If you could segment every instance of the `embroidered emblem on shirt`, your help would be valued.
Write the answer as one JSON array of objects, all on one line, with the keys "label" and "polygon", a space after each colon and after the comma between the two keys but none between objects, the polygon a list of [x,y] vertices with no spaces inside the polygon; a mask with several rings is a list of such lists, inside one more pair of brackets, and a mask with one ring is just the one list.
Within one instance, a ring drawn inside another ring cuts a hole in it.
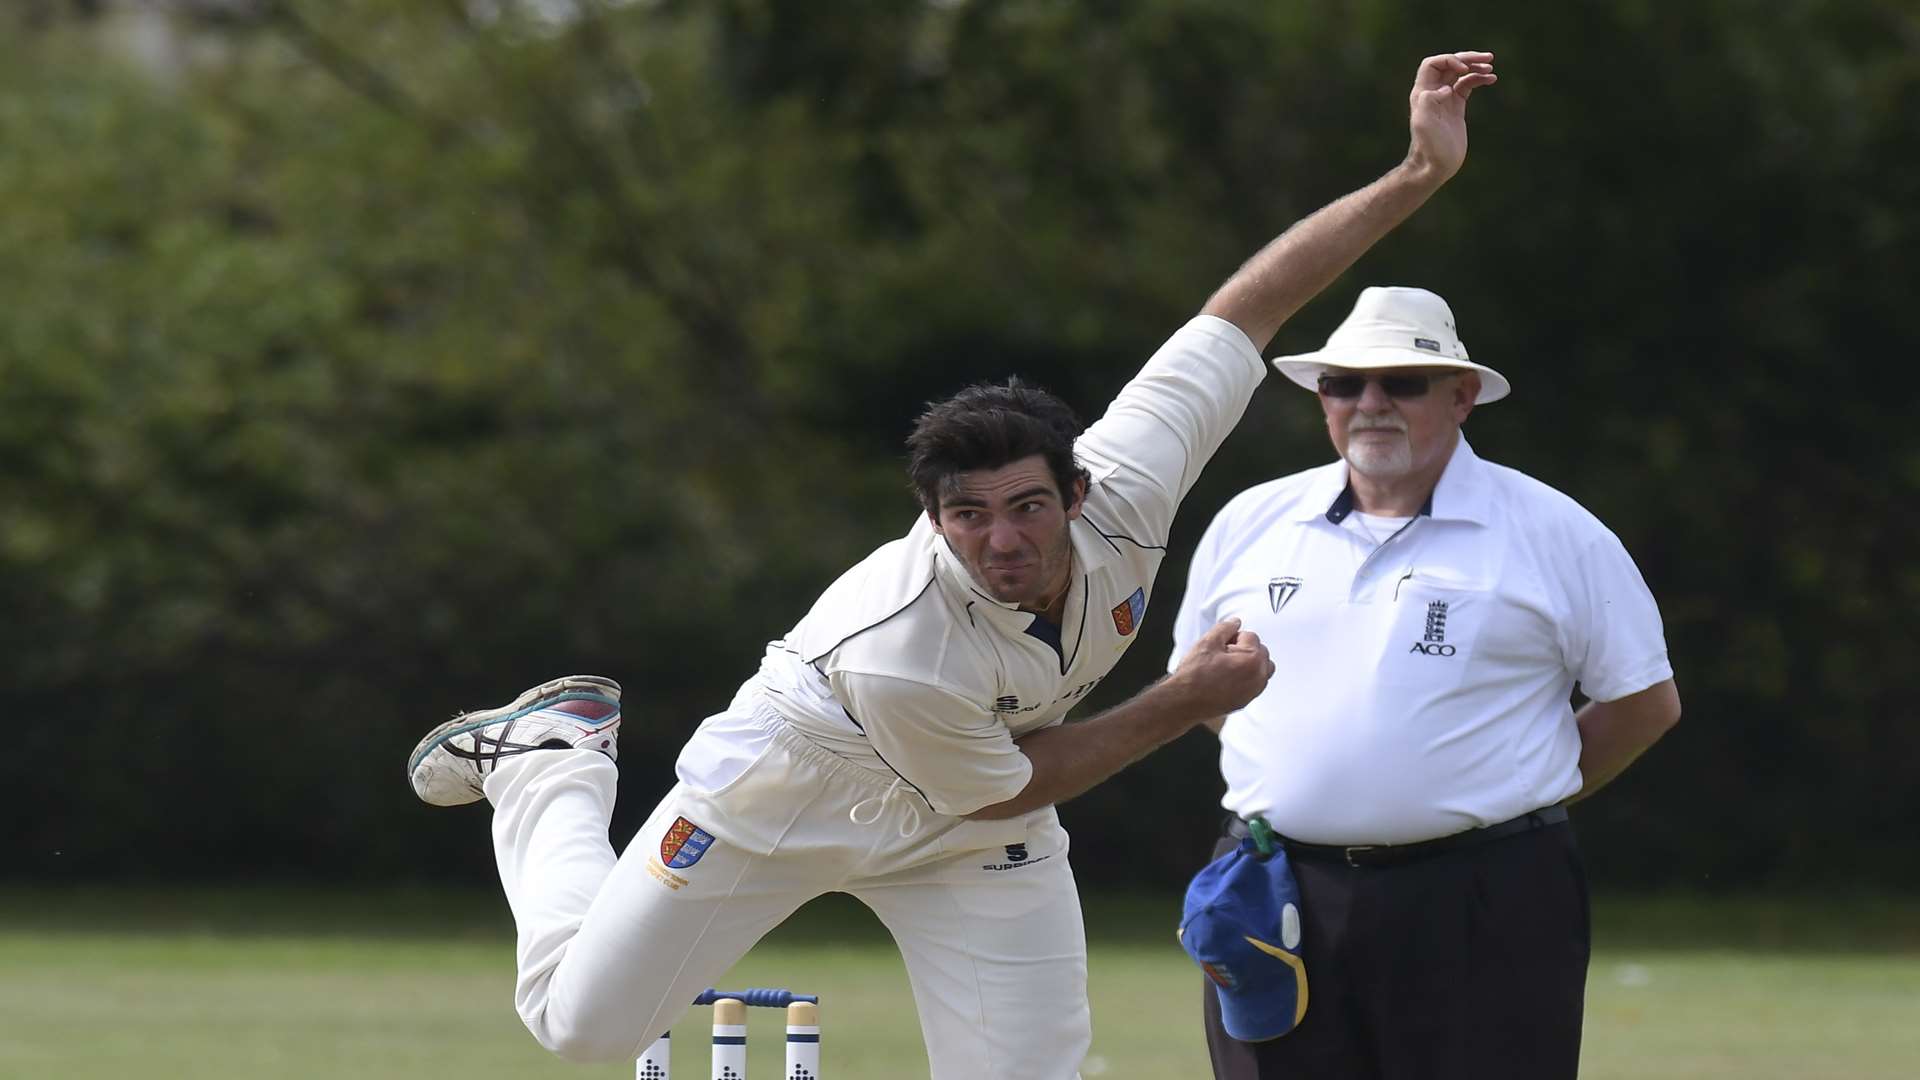
[{"label": "embroidered emblem on shirt", "polygon": [[1274,613],[1280,612],[1294,596],[1302,584],[1302,578],[1287,576],[1271,578],[1268,584],[1268,590],[1271,607]]},{"label": "embroidered emblem on shirt", "polygon": [[1110,610],[1117,632],[1124,637],[1130,635],[1139,624],[1144,614],[1146,600],[1143,589],[1137,588],[1127,600]]},{"label": "embroidered emblem on shirt", "polygon": [[1414,644],[1409,651],[1431,656],[1453,657],[1456,653],[1455,646],[1445,642],[1448,601],[1432,601],[1428,603],[1425,621],[1425,629],[1422,639]]},{"label": "embroidered emblem on shirt", "polygon": [[660,846],[661,861],[667,866],[678,869],[688,867],[699,861],[715,838],[711,834],[699,828],[684,817],[678,817],[663,836]]}]

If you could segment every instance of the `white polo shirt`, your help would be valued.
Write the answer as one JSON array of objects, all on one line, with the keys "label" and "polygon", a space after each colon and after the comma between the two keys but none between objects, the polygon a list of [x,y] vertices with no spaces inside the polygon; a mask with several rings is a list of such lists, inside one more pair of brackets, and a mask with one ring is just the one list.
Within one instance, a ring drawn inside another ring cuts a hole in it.
[{"label": "white polo shirt", "polygon": [[795,730],[845,758],[912,786],[938,814],[962,815],[1018,795],[1031,777],[1031,765],[1013,738],[1062,721],[1138,638],[1177,505],[1242,414],[1265,370],[1257,351],[1238,326],[1201,315],[1173,335],[1075,443],[1075,457],[1092,475],[1082,517],[1071,523],[1072,577],[1057,641],[1050,640],[1049,623],[989,596],[921,513],[906,536],[882,547],[835,581],[787,636],[768,645],[759,672],[744,685],[727,713],[708,719],[683,751],[676,768],[683,781],[714,791],[752,760],[756,727],[747,717],[763,701]]},{"label": "white polo shirt", "polygon": [[1478,459],[1462,437],[1424,511],[1379,544],[1354,520],[1344,461],[1258,485],[1233,499],[1213,521],[1196,550],[1175,631],[1174,666],[1197,637],[1222,617],[1238,616],[1270,649],[1278,670],[1263,694],[1225,722],[1220,741],[1226,808],[1243,817],[1262,815],[1281,835],[1323,845],[1409,843],[1496,823],[1563,800],[1580,790],[1580,740],[1569,698],[1576,683],[1593,700],[1612,701],[1671,678],[1659,613],[1642,577],[1615,535],[1572,499],[1522,473]]}]

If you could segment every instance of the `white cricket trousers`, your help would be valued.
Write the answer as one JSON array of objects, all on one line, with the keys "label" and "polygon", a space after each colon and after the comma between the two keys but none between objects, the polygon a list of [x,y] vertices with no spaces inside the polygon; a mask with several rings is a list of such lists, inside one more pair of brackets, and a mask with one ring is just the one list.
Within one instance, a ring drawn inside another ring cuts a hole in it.
[{"label": "white cricket trousers", "polygon": [[[597,751],[553,750],[529,753],[503,764],[485,780],[500,876],[517,925],[516,1011],[542,1046],[571,1061],[632,1060],[772,929],[807,901],[832,890],[852,894],[877,914],[903,952],[935,1080],[1064,1080],[1075,1076],[1091,1042],[1084,930],[1064,832],[1051,808],[1008,822],[973,822],[927,813],[916,795],[816,746],[774,719],[756,759],[728,786],[708,793],[677,784],[618,858],[607,837],[616,791],[617,766]],[[863,826],[848,819],[857,803],[862,811]]]}]

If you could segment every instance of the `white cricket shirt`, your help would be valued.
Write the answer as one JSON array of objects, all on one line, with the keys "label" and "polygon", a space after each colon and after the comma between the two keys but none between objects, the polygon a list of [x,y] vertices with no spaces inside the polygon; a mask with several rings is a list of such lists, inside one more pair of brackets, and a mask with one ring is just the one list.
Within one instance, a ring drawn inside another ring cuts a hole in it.
[{"label": "white cricket shirt", "polygon": [[1242,414],[1265,369],[1257,351],[1238,326],[1202,315],[1174,334],[1075,443],[1076,459],[1092,474],[1082,516],[1071,523],[1072,577],[1057,645],[1030,631],[1039,617],[995,600],[976,582],[922,513],[905,537],[883,546],[834,582],[788,635],[769,644],[760,667],[725,713],[709,718],[683,750],[676,769],[681,779],[702,790],[720,789],[757,756],[754,708],[765,702],[801,734],[838,755],[912,786],[938,814],[962,815],[1018,795],[1031,777],[1031,765],[1013,738],[1056,723],[1104,677],[1139,634],[1177,505]]},{"label": "white cricket shirt", "polygon": [[1258,485],[1233,498],[1212,522],[1196,551],[1175,629],[1174,666],[1195,639],[1220,618],[1236,616],[1269,647],[1278,670],[1263,693],[1222,727],[1220,764],[1228,789],[1222,805],[1243,817],[1262,815],[1280,833],[1306,842],[1343,845],[1417,842],[1509,819],[1569,797],[1580,789],[1579,736],[1569,698],[1576,682],[1588,697],[1608,702],[1671,678],[1659,612],[1640,574],[1616,536],[1573,500],[1539,481],[1477,457],[1462,437],[1423,513],[1405,521],[1378,546],[1347,520],[1353,513],[1344,461]]}]

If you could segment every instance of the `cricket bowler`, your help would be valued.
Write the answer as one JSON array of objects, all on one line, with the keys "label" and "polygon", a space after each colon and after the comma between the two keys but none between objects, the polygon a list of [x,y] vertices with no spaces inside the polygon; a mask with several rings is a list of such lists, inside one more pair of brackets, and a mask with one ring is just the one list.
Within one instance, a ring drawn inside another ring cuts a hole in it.
[{"label": "cricket bowler", "polygon": [[1058,398],[1017,380],[971,387],[925,410],[908,440],[909,471],[921,508],[910,529],[845,572],[765,655],[726,708],[705,720],[678,755],[677,783],[619,856],[609,842],[621,689],[611,679],[577,675],[536,686],[506,706],[462,715],[430,732],[407,760],[417,796],[434,805],[489,801],[498,870],[517,925],[516,1010],[540,1044],[570,1061],[629,1061],[681,1015],[691,1001],[801,905],[826,892],[850,893],[874,911],[898,943],[909,976],[932,1069],[939,1080],[1072,1078],[1091,1044],[1085,940],[1066,834],[1053,809],[1197,725],[1241,708],[1264,688],[1274,668],[1263,645],[1231,619],[1206,630],[1170,675],[1099,716],[1062,723],[1140,636],[1177,507],[1248,404],[1265,370],[1261,354],[1281,324],[1431,197],[1464,163],[1468,95],[1495,82],[1491,53],[1458,51],[1425,58],[1410,93],[1410,144],[1403,160],[1379,179],[1306,217],[1256,253],[1155,354],[1088,428]]}]

